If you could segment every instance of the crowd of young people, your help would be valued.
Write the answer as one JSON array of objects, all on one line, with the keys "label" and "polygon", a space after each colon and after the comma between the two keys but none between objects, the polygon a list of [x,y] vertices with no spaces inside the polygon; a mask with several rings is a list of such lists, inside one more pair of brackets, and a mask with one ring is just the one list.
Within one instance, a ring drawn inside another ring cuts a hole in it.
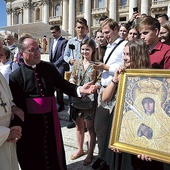
[{"label": "crowd of young people", "polygon": [[[10,127],[14,134],[14,139],[9,139],[9,128],[7,135],[0,148],[4,148],[6,142],[17,142],[17,154],[22,170],[33,169],[52,170],[56,168],[62,170],[66,169],[65,154],[64,152],[59,120],[56,115],[57,111],[55,107],[54,92],[57,88],[70,96],[78,97],[82,97],[82,95],[93,94],[93,99],[95,102],[94,108],[87,110],[71,108],[72,116],[75,115],[73,121],[76,127],[77,145],[78,150],[69,157],[74,160],[84,155],[83,147],[84,139],[84,126],[87,126],[88,140],[88,147],[87,156],[83,162],[84,166],[90,165],[93,160],[93,152],[97,140],[99,151],[98,158],[92,165],[93,169],[129,170],[144,169],[153,169],[158,168],[161,170],[165,170],[169,168],[169,164],[156,161],[146,155],[139,154],[138,157],[134,155],[126,153],[122,153],[119,149],[115,148],[114,151],[108,148],[111,132],[112,124],[114,117],[114,111],[117,100],[117,90],[119,82],[119,76],[128,69],[170,69],[170,48],[169,43],[170,32],[169,21],[159,20],[153,17],[139,14],[134,14],[129,22],[120,25],[114,19],[106,17],[100,20],[100,29],[96,31],[96,35],[95,39],[88,37],[88,29],[87,22],[84,18],[80,19],[76,22],[76,30],[77,36],[65,42],[64,50],[58,57],[56,52],[56,59],[54,63],[48,63],[41,61],[39,47],[35,39],[29,36],[24,36],[19,40],[18,51],[25,62],[9,76],[9,85],[11,89],[15,104],[25,112],[16,113],[16,115],[11,123],[15,128]],[[71,76],[68,83],[54,66],[58,67],[57,60],[62,60],[70,66]],[[56,36],[54,36],[54,41],[51,46],[51,54],[50,59],[53,61],[55,49],[59,43],[61,35],[56,33],[61,30],[54,27],[51,29]],[[3,64],[4,59],[1,56],[0,60]],[[29,156],[33,151],[34,153],[30,159]],[[1,48],[1,52],[6,49]],[[9,127],[9,123],[5,126]],[[15,157],[15,165],[16,163],[16,155]],[[30,160],[34,165],[30,164]],[[20,90],[20,95],[17,94]],[[21,127],[22,129],[22,137],[21,134]]]}]

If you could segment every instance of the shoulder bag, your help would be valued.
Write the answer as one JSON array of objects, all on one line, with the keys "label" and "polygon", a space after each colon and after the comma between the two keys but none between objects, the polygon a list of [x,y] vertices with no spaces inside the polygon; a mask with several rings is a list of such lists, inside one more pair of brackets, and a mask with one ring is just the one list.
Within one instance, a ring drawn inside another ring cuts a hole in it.
[{"label": "shoulder bag", "polygon": [[[84,110],[93,109],[94,107],[94,94],[90,94],[90,95],[83,96],[82,98],[78,98],[72,97],[70,98],[71,102],[71,106],[77,109]],[[80,83],[80,85],[84,85],[82,83],[84,79],[85,75],[90,68],[90,64],[84,73],[82,77],[82,79]]]}]

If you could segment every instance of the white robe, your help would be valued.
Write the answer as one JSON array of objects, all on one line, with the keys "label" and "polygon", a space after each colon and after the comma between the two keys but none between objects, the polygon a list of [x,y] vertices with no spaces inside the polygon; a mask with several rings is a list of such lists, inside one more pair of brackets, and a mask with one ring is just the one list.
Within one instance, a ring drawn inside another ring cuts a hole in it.
[{"label": "white robe", "polygon": [[[9,127],[11,119],[11,105],[12,97],[11,92],[7,83],[7,82],[1,73],[0,74],[0,98],[6,103],[5,108],[5,109],[1,105],[1,99],[0,101],[0,170],[18,170],[18,163],[16,153],[16,144],[14,143],[7,142],[6,139],[8,138],[10,131]],[[5,112],[5,110],[6,109],[7,112]]]}]

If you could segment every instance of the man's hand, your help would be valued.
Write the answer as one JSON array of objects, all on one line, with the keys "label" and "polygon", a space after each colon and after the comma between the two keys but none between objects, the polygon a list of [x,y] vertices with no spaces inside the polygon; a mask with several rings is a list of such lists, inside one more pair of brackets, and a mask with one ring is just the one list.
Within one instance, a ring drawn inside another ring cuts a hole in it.
[{"label": "man's hand", "polygon": [[89,82],[80,87],[80,93],[83,94],[90,94],[94,93],[96,89],[94,85],[93,84],[92,86],[93,82],[94,81]]},{"label": "man's hand", "polygon": [[14,126],[10,128],[10,132],[8,137],[7,140],[9,142],[15,143],[16,142],[20,139],[22,135],[21,132],[22,130],[20,126]]},{"label": "man's hand", "polygon": [[21,110],[23,109],[21,109],[16,106],[12,106],[11,110],[12,108],[12,113],[16,115],[23,121],[24,121],[24,112]]},{"label": "man's hand", "polygon": [[73,65],[75,61],[75,59],[71,59],[69,62],[70,65]]},{"label": "man's hand", "polygon": [[96,70],[103,71],[104,70],[109,71],[109,66],[108,66],[101,62],[95,62],[95,64],[93,64],[93,68]]},{"label": "man's hand", "polygon": [[93,93],[98,89],[100,88],[96,85],[92,85],[91,88],[93,89]]},{"label": "man's hand", "polygon": [[129,20],[131,22],[132,22],[136,19],[139,14],[140,13],[134,12]]}]

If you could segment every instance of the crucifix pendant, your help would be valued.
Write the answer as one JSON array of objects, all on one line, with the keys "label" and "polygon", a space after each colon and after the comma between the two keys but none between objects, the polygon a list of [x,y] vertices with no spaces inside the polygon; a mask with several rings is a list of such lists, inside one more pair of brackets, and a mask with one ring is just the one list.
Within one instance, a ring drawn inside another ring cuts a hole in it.
[{"label": "crucifix pendant", "polygon": [[0,99],[1,103],[0,106],[3,107],[5,112],[7,112],[7,110],[5,106],[7,105],[2,99],[1,97]]}]

